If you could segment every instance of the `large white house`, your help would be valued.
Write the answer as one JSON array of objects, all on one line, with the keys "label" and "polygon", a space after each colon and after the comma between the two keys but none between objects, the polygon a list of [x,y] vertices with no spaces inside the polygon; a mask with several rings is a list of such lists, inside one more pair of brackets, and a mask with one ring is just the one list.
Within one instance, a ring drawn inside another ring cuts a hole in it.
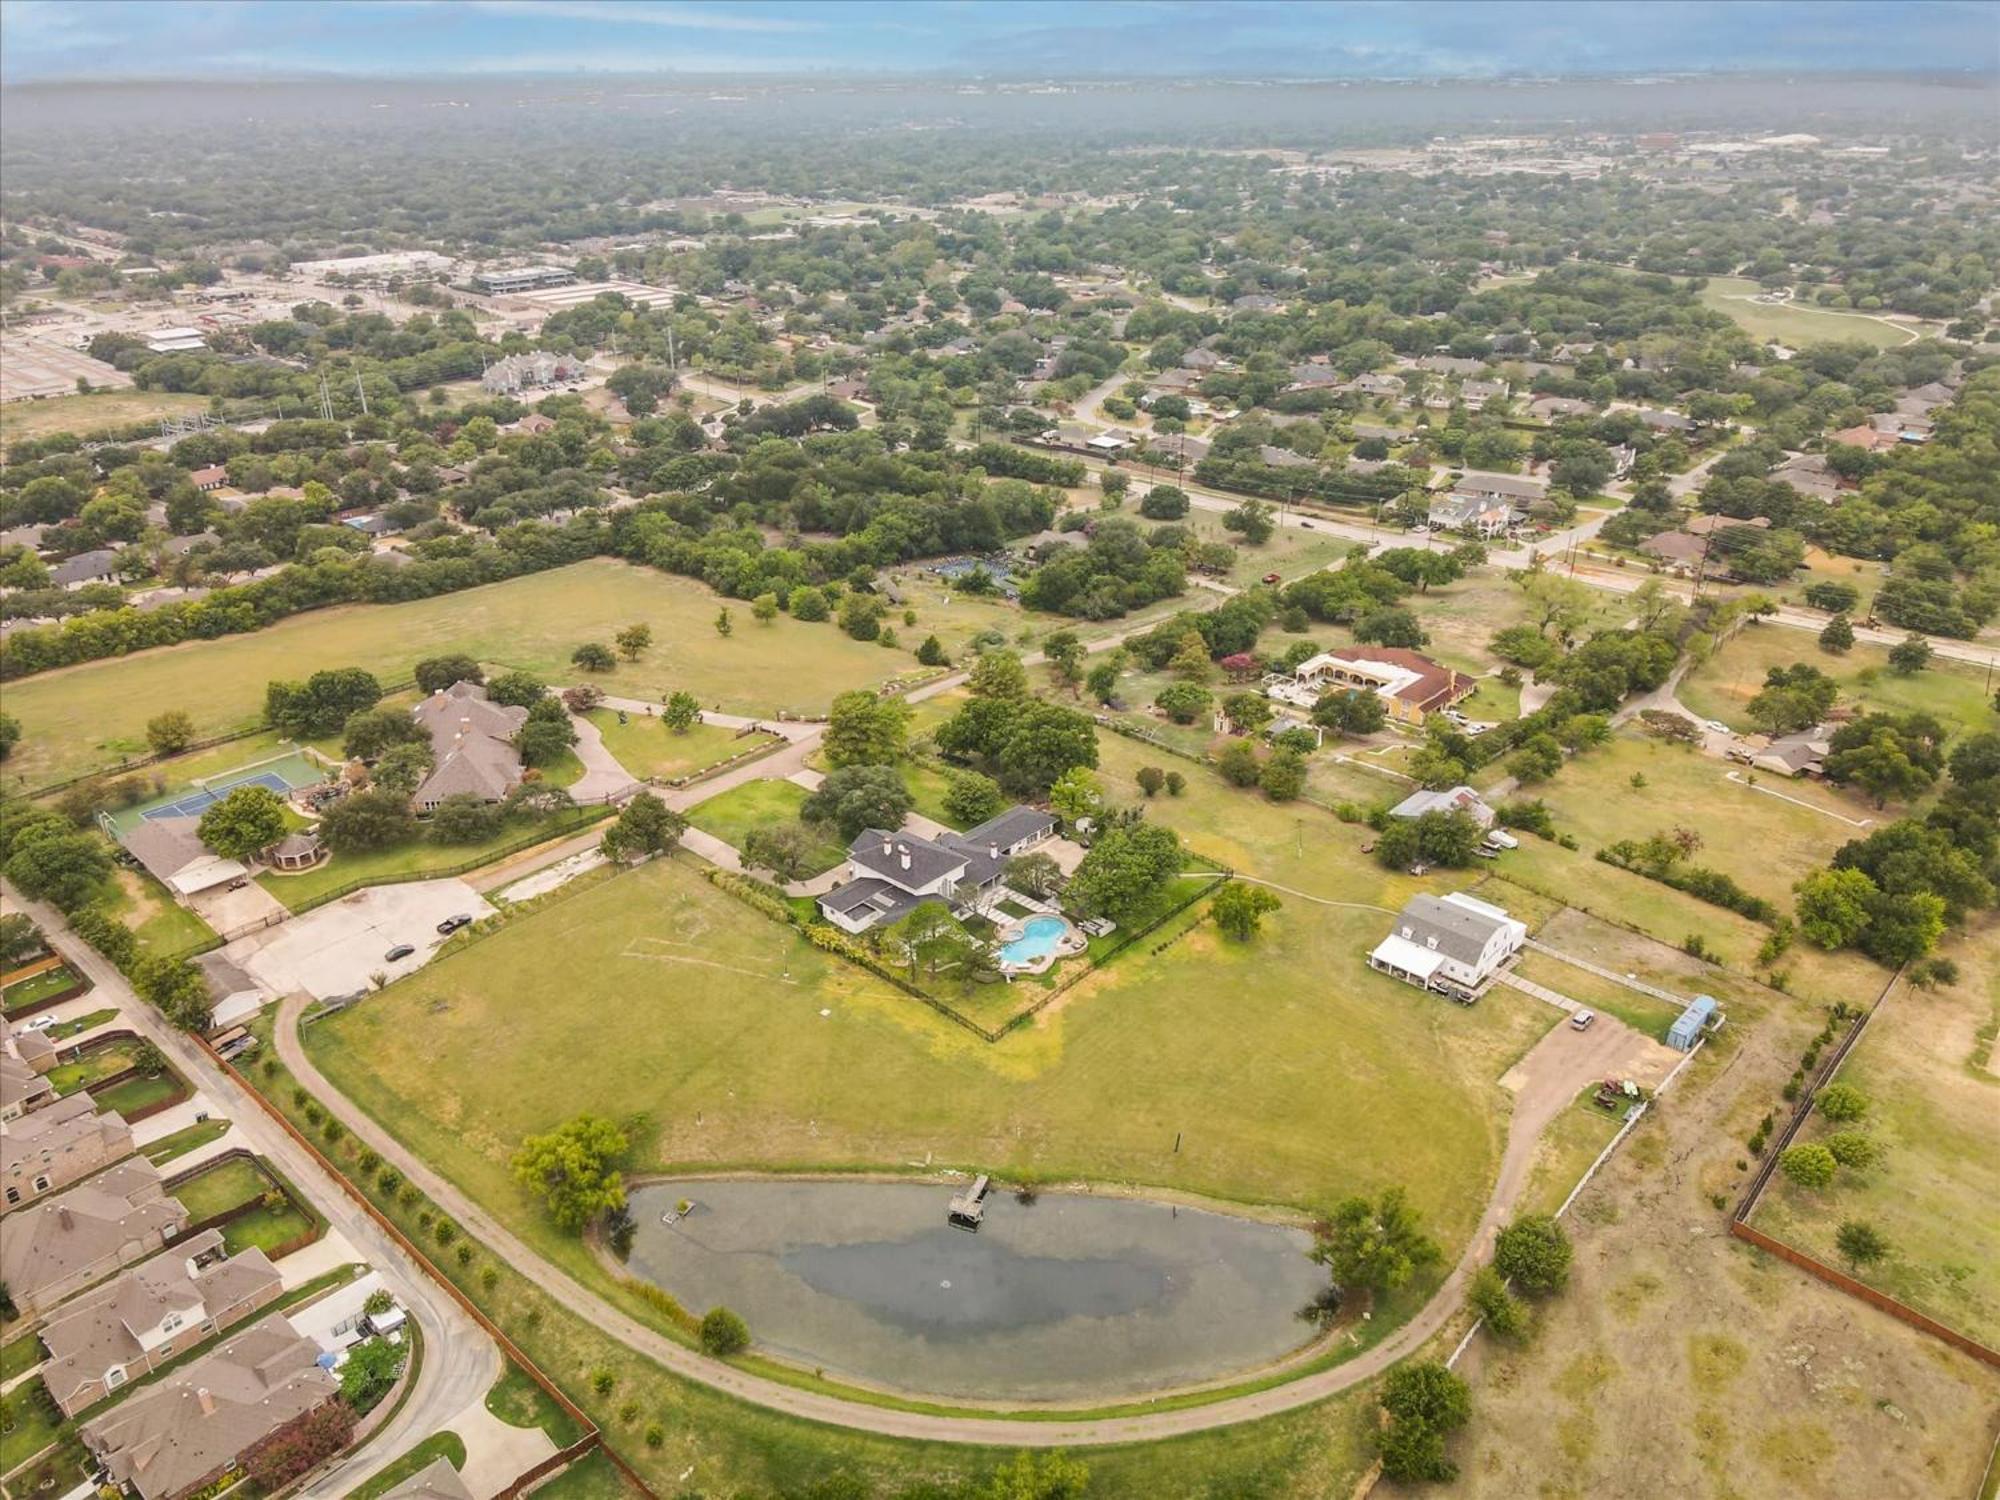
[{"label": "large white house", "polygon": [[1393,930],[1369,956],[1369,966],[1410,983],[1468,999],[1474,998],[1504,962],[1520,950],[1526,941],[1526,926],[1503,909],[1459,892],[1440,897],[1426,895],[1413,896],[1398,916]]},{"label": "large white house", "polygon": [[818,908],[827,921],[855,935],[899,918],[926,900],[940,900],[957,910],[970,906],[999,883],[1007,860],[1053,837],[1057,824],[1051,814],[1018,804],[963,834],[948,833],[936,839],[905,832],[866,829],[849,845],[847,880],[818,899]]}]

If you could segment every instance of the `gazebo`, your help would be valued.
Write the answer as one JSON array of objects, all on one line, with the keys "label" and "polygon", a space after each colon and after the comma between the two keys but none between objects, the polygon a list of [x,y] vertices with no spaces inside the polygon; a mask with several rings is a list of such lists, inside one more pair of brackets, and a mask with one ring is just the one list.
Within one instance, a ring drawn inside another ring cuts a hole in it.
[{"label": "gazebo", "polygon": [[310,868],[326,857],[326,851],[318,834],[310,829],[292,832],[266,852],[266,859],[277,869],[283,871],[297,871]]}]

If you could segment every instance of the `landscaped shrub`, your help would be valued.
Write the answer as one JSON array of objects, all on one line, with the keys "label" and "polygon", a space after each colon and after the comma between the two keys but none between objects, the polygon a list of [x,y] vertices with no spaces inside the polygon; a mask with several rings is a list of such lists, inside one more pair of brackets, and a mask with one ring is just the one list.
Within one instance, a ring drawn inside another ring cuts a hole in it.
[{"label": "landscaped shrub", "polygon": [[267,1493],[274,1492],[343,1449],[351,1439],[357,1415],[344,1401],[334,1400],[292,1422],[253,1447],[245,1457],[245,1467],[252,1480]]},{"label": "landscaped shrub", "polygon": [[713,1356],[723,1358],[740,1352],[749,1346],[750,1338],[749,1330],[741,1317],[728,1308],[719,1306],[710,1310],[701,1320],[699,1335],[703,1350]]}]

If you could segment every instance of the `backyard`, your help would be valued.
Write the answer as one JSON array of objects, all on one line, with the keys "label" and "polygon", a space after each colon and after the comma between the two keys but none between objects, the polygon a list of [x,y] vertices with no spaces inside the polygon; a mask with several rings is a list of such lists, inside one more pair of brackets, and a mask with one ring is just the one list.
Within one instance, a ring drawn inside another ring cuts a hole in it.
[{"label": "backyard", "polygon": [[23,1014],[52,997],[66,992],[80,982],[80,976],[65,964],[59,964],[7,986],[0,994],[0,1008],[7,1015]]},{"label": "backyard", "polygon": [[[185,1205],[193,1224],[250,1203],[257,1202],[280,1187],[276,1179],[260,1160],[238,1156],[223,1158],[168,1190]],[[278,1207],[262,1206],[222,1226],[225,1248],[231,1255],[255,1245],[269,1253],[312,1232],[316,1222],[298,1208],[289,1193]]]},{"label": "backyard", "polygon": [[168,708],[185,708],[202,736],[257,725],[268,680],[303,677],[318,669],[363,665],[387,682],[404,676],[420,658],[462,650],[497,668],[520,668],[564,684],[576,679],[569,652],[586,641],[606,641],[627,623],[648,622],[658,643],[644,656],[594,680],[609,693],[660,700],[676,690],[691,691],[703,704],[751,714],[822,712],[836,693],[918,670],[909,654],[923,637],[898,623],[908,650],[889,650],[848,637],[831,624],[802,624],[782,615],[768,625],[753,622],[743,601],[730,601],[737,628],[725,639],[712,628],[721,600],[702,584],[610,560],[593,561],[407,604],[342,606],[293,617],[259,632],[151,650],[45,673],[8,684],[9,712],[21,721],[25,736],[7,763],[9,786],[36,787],[113,763],[143,748],[145,723]]},{"label": "backyard", "polygon": [[444,844],[422,837],[385,849],[332,855],[306,871],[287,873],[267,870],[256,877],[259,884],[288,909],[298,912],[326,893],[359,881],[379,883],[423,879],[487,864],[506,853],[575,834],[593,820],[580,812],[541,823],[526,821],[512,822],[491,838],[472,844]]}]

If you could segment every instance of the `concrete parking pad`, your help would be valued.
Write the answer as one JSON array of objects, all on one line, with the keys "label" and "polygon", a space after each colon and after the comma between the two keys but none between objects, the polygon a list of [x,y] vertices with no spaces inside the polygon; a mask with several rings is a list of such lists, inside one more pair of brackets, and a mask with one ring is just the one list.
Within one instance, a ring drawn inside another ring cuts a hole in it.
[{"label": "concrete parking pad", "polygon": [[[376,886],[301,915],[273,929],[254,933],[228,946],[227,956],[280,996],[301,991],[321,1000],[364,992],[372,987],[371,975],[385,974],[392,980],[406,975],[425,964],[444,939],[436,924],[453,915],[487,916],[494,909],[463,880],[451,879]],[[416,952],[392,963],[384,955],[399,944],[411,944]]]}]

